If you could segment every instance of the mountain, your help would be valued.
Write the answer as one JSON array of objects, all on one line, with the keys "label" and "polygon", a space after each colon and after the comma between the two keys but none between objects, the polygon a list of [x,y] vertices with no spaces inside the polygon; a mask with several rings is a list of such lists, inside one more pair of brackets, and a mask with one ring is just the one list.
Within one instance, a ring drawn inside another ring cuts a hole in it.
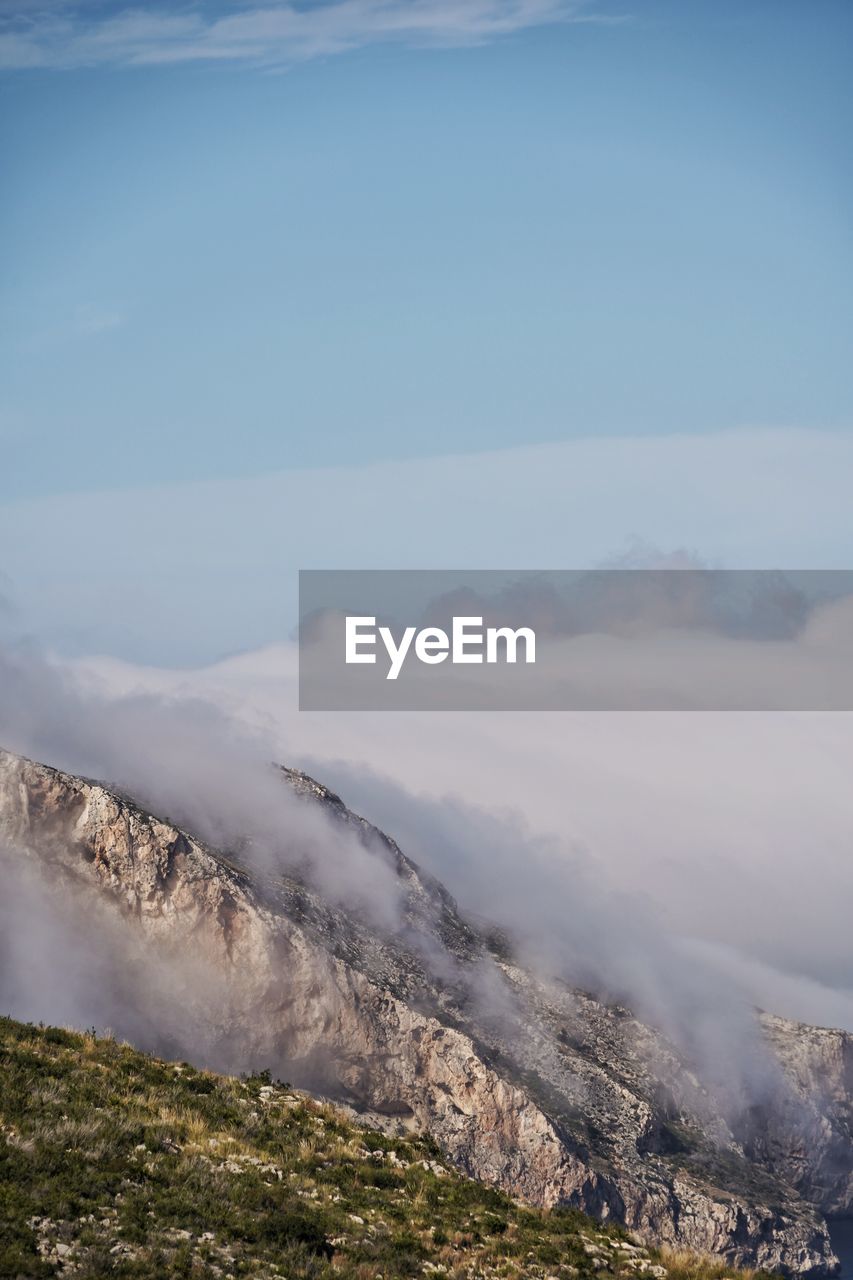
[{"label": "mountain", "polygon": [[0,1246],[0,1276],[186,1276],[208,1280],[236,1274],[293,1280],[402,1279],[416,1274],[497,1280],[507,1277],[560,1280],[631,1280],[720,1280],[723,1264],[648,1250],[615,1225],[602,1226],[572,1209],[535,1210],[454,1171],[428,1137],[395,1137],[356,1125],[346,1113],[262,1074],[238,1079],[159,1060],[113,1040],[0,1018],[0,1200],[4,1230]]},{"label": "mountain", "polygon": [[755,1029],[769,1065],[765,1091],[739,1108],[678,1047],[627,1009],[539,977],[518,963],[503,937],[465,921],[445,888],[419,870],[389,838],[349,811],[338,797],[298,771],[281,769],[281,785],[293,791],[293,830],[301,828],[300,812],[318,813],[396,881],[403,902],[400,915],[384,920],[321,892],[308,870],[261,867],[250,847],[218,850],[110,787],[0,752],[0,829],[11,874],[36,874],[39,894],[60,895],[61,919],[90,944],[96,936],[111,960],[95,975],[113,989],[116,1031],[198,1061],[231,1069],[262,1068],[350,1106],[366,1121],[396,1132],[429,1132],[447,1159],[464,1173],[537,1207],[569,1206],[623,1225],[646,1241],[719,1255],[733,1264],[817,1276],[837,1269],[823,1214],[853,1214],[853,1041],[850,1036],[757,1013]]}]

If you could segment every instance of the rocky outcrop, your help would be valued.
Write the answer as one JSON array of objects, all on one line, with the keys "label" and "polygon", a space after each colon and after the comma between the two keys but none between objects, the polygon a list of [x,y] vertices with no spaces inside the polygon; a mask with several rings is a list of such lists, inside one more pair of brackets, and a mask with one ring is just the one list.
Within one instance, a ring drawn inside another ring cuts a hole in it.
[{"label": "rocky outcrop", "polygon": [[297,803],[321,808],[333,833],[343,833],[391,870],[399,888],[400,914],[382,926],[328,900],[305,875],[249,866],[245,855],[217,851],[106,787],[0,751],[0,831],[12,858],[37,868],[48,893],[60,888],[67,904],[89,904],[121,931],[141,984],[136,1003],[149,1001],[181,1052],[227,1068],[262,1067],[343,1101],[381,1124],[427,1129],[461,1170],[539,1205],[570,1203],[604,1218],[617,1218],[646,1239],[721,1255],[736,1263],[818,1276],[836,1268],[821,1212],[851,1212],[851,1037],[763,1017],[759,1026],[780,1072],[772,1107],[734,1117],[673,1045],[627,1010],[540,980],[460,917],[449,894],[406,858],[393,841],[356,816],[320,784],[294,771],[281,772]]},{"label": "rocky outcrop", "polygon": [[745,1143],[749,1155],[798,1188],[802,1195],[831,1216],[850,1217],[853,1200],[853,1037],[843,1031],[809,1026],[763,1013],[760,1020],[764,1034],[783,1068],[789,1089],[776,1097],[776,1106],[760,1108],[747,1129]]}]

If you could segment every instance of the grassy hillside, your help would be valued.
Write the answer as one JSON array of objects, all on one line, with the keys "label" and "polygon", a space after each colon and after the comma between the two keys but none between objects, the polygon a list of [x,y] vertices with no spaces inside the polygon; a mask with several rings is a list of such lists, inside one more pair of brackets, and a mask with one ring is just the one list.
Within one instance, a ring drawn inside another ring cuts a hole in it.
[{"label": "grassy hillside", "polygon": [[23,1024],[3,1018],[0,1029],[0,1276],[233,1277],[352,1277],[358,1280],[420,1276],[533,1278],[636,1277],[709,1280],[733,1272],[729,1267],[642,1250],[617,1228],[605,1228],[573,1211],[542,1212],[519,1206],[504,1195],[450,1171],[428,1138],[398,1140],[357,1126],[338,1110],[261,1076],[235,1079],[152,1058],[109,1039]]}]

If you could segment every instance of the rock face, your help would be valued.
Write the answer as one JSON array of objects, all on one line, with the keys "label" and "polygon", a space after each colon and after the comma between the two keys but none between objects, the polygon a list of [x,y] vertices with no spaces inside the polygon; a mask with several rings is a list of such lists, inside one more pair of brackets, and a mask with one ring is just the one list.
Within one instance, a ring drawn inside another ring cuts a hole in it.
[{"label": "rock face", "polygon": [[842,1031],[796,1024],[764,1013],[761,1017],[762,1030],[783,1068],[791,1091],[780,1098],[776,1107],[759,1111],[756,1123],[748,1127],[745,1144],[749,1155],[798,1188],[801,1194],[831,1216],[850,1217],[853,1195],[853,1037]]},{"label": "rock face", "polygon": [[802,1274],[832,1274],[837,1268],[822,1213],[853,1214],[853,1040],[848,1036],[757,1014],[757,1028],[778,1076],[765,1104],[735,1114],[666,1038],[622,1008],[539,979],[516,963],[503,944],[468,925],[443,887],[421,872],[391,840],[351,812],[320,784],[292,770],[280,771],[294,801],[326,813],[330,826],[380,861],[399,886],[400,912],[393,922],[373,923],[321,895],[304,876],[251,869],[245,854],[217,851],[106,787],[0,751],[0,833],[12,859],[32,866],[70,904],[83,904],[127,940],[127,968],[146,977],[133,998],[169,1029],[175,1050],[227,1068],[263,1067],[349,1104],[376,1122],[428,1130],[460,1169],[538,1205],[569,1203],[603,1218],[616,1218],[648,1240],[721,1255],[733,1263]]}]

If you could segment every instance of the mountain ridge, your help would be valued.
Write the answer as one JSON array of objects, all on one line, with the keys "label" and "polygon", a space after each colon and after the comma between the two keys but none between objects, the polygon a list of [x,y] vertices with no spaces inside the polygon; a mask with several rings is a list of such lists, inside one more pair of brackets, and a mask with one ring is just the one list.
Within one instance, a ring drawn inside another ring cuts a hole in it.
[{"label": "mountain ridge", "polygon": [[850,1036],[761,1015],[756,1023],[782,1074],[773,1107],[734,1129],[715,1096],[675,1046],[624,1008],[604,1006],[590,994],[548,984],[520,966],[462,918],[448,892],[407,858],[392,839],[349,811],[339,797],[303,773],[282,768],[281,778],[303,803],[321,808],[392,869],[401,886],[402,913],[395,929],[384,929],[327,900],[301,875],[268,875],[160,819],[109,787],[0,751],[0,831],[17,857],[125,924],[140,955],[179,965],[177,1035],[225,1061],[246,1051],[348,1105],[376,1124],[429,1131],[459,1169],[536,1205],[567,1204],[626,1225],[646,1239],[717,1254],[737,1264],[820,1276],[837,1268],[822,1213],[851,1213],[853,1194],[850,1128],[853,1050]]}]

